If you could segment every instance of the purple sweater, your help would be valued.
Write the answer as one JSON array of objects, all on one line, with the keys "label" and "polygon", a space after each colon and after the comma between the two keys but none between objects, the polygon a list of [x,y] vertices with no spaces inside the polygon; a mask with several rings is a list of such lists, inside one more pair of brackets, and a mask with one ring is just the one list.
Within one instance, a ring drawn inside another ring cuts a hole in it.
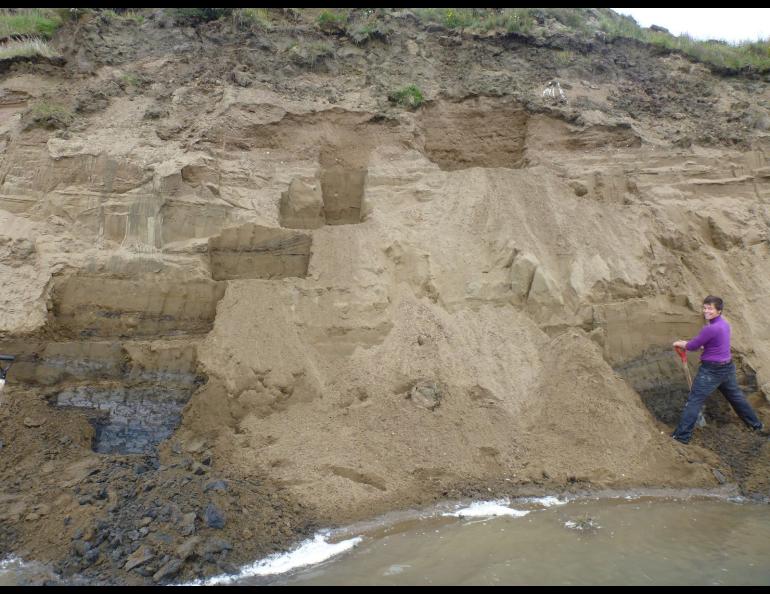
[{"label": "purple sweater", "polygon": [[731,359],[730,347],[731,327],[720,315],[710,321],[708,325],[704,326],[698,335],[687,343],[686,348],[689,351],[694,351],[704,347],[703,353],[701,355],[701,361],[714,362],[725,362]]}]

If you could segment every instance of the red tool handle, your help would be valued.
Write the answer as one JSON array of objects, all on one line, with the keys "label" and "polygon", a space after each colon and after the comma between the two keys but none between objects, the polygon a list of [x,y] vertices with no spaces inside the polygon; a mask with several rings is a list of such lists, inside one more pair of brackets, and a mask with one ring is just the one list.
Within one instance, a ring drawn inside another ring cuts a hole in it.
[{"label": "red tool handle", "polygon": [[675,347],[675,350],[680,357],[683,363],[687,363],[687,358],[686,349],[679,347]]}]

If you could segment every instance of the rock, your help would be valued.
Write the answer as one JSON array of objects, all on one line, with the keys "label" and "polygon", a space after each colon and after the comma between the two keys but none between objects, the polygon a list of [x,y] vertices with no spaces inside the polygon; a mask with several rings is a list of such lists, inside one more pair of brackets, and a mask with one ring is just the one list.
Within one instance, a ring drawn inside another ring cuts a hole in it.
[{"label": "rock", "polygon": [[149,518],[151,520],[157,518],[158,513],[156,509],[152,507],[148,507],[141,513],[143,513],[143,517]]},{"label": "rock", "polygon": [[211,481],[205,485],[204,489],[204,493],[209,491],[226,492],[228,489],[228,484],[226,480],[219,480]]},{"label": "rock", "polygon": [[603,348],[605,344],[606,340],[606,330],[603,328],[596,328],[588,334],[588,338]]},{"label": "rock", "polygon": [[184,560],[195,554],[196,547],[200,541],[200,538],[197,536],[186,539],[182,544],[177,547],[176,552],[177,556]]},{"label": "rock", "polygon": [[153,519],[154,518],[148,517],[144,517],[140,520],[139,525],[141,527],[145,527],[152,523]]},{"label": "rock", "polygon": [[569,183],[575,193],[576,196],[580,197],[584,196],[588,193],[588,189],[585,184],[576,180]]},{"label": "rock", "polygon": [[442,391],[440,387],[436,382],[430,381],[418,381],[412,388],[407,396],[417,405],[432,411],[440,405],[442,397]]},{"label": "rock", "polygon": [[563,305],[563,299],[554,279],[551,276],[542,266],[538,266],[534,274],[528,297],[528,301],[532,301],[544,305]]},{"label": "rock", "polygon": [[146,119],[158,119],[168,117],[169,113],[168,109],[161,106],[150,106],[145,112],[143,118]]},{"label": "rock", "polygon": [[232,544],[228,541],[224,539],[218,538],[210,538],[205,544],[202,550],[202,554],[214,554],[219,553],[226,550],[232,550],[233,548]]},{"label": "rock", "polygon": [[87,565],[91,565],[96,562],[99,557],[100,553],[98,549],[92,548],[87,551],[83,558]]},{"label": "rock", "polygon": [[281,225],[290,228],[318,228],[325,224],[324,202],[323,201],[321,183],[317,180],[308,183],[296,178],[291,181],[288,191],[282,193],[280,208]]},{"label": "rock", "polygon": [[204,520],[207,526],[212,528],[221,529],[225,526],[226,520],[224,513],[214,504],[210,503],[206,508],[204,512]]},{"label": "rock", "polygon": [[713,244],[718,249],[723,250],[727,250],[734,246],[740,246],[742,241],[742,235],[729,227],[724,219],[708,216],[707,220]]},{"label": "rock", "polygon": [[536,269],[539,267],[539,262],[536,257],[529,254],[520,254],[515,257],[511,267],[511,289],[513,294],[512,301],[516,304],[520,304],[525,302],[530,290]]},{"label": "rock", "polygon": [[73,549],[77,555],[82,557],[86,555],[86,553],[91,549],[90,544],[86,541],[79,540],[75,540],[72,544]]},{"label": "rock", "polygon": [[190,453],[197,453],[202,451],[206,448],[206,443],[204,439],[200,438],[195,438],[186,443],[185,450]]},{"label": "rock", "polygon": [[142,545],[133,553],[127,558],[124,570],[129,571],[151,560],[155,555],[154,551],[145,545]]},{"label": "rock", "polygon": [[152,536],[152,540],[158,543],[161,543],[165,545],[171,545],[175,540],[171,535],[163,532],[155,532]]},{"label": "rock", "polygon": [[26,427],[30,428],[34,428],[42,426],[45,422],[45,419],[40,419],[29,417],[24,417],[23,423]]},{"label": "rock", "polygon": [[191,469],[193,473],[194,474],[199,476],[204,474],[209,470],[205,466],[195,461],[192,465]]},{"label": "rock", "polygon": [[216,563],[221,572],[226,574],[233,575],[238,573],[238,568],[231,563],[220,560]]},{"label": "rock", "polygon": [[153,581],[157,583],[158,582],[175,576],[179,571],[183,565],[183,561],[179,559],[171,559],[153,574]]},{"label": "rock", "polygon": [[179,529],[180,533],[184,536],[189,536],[195,532],[195,526],[196,512],[191,512],[183,515],[179,524]]},{"label": "rock", "polygon": [[712,469],[712,472],[717,481],[721,484],[726,484],[727,480],[723,474],[717,469]]},{"label": "rock", "polygon": [[241,87],[250,87],[253,83],[253,77],[249,73],[238,70],[233,70],[231,73],[231,80]]}]

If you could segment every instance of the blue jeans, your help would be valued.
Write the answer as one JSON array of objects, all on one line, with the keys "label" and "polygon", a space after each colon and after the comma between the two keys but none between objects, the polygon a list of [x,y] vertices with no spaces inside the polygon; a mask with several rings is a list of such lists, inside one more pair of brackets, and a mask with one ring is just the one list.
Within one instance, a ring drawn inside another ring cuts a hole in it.
[{"label": "blue jeans", "polygon": [[762,424],[737,384],[736,375],[736,369],[734,363],[722,365],[703,361],[694,381],[678,425],[671,436],[684,443],[689,442],[700,412],[706,400],[713,391],[718,388],[744,423],[752,429],[760,429]]}]

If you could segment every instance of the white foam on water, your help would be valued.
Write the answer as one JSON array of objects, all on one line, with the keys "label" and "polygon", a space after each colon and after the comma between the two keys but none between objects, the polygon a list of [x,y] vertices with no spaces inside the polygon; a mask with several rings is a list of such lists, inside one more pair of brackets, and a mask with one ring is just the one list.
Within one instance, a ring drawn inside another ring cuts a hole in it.
[{"label": "white foam on water", "polygon": [[14,567],[23,566],[23,562],[18,557],[12,556],[0,559],[0,571],[8,571]]},{"label": "white foam on water", "polygon": [[227,584],[250,577],[275,575],[287,572],[294,569],[320,563],[353,548],[362,541],[362,537],[356,537],[336,543],[327,542],[329,532],[317,533],[312,540],[307,540],[300,544],[298,548],[289,552],[272,555],[247,566],[242,567],[238,575],[225,575],[215,576],[206,580],[197,580],[183,585],[214,585]]},{"label": "white foam on water", "polygon": [[10,556],[0,559],[0,587],[12,585],[16,584],[18,572],[22,572],[34,566],[32,563],[25,562],[20,558],[11,554]]},{"label": "white foam on water", "polygon": [[0,560],[0,572],[4,573],[9,572],[16,570],[22,570],[29,568],[33,566],[33,564],[28,562],[23,561],[22,559],[14,555],[11,555]]},{"label": "white foam on water", "polygon": [[527,515],[529,511],[518,510],[508,507],[510,502],[507,500],[500,500],[498,501],[487,501],[475,502],[468,506],[455,511],[442,513],[442,516],[449,516],[465,518],[468,517],[489,517],[502,516],[521,517]]},{"label": "white foam on water", "polygon": [[568,503],[568,500],[562,500],[557,497],[553,496],[546,496],[542,497],[532,497],[523,499],[524,502],[540,505],[543,507],[549,507],[557,505],[564,505]]}]

